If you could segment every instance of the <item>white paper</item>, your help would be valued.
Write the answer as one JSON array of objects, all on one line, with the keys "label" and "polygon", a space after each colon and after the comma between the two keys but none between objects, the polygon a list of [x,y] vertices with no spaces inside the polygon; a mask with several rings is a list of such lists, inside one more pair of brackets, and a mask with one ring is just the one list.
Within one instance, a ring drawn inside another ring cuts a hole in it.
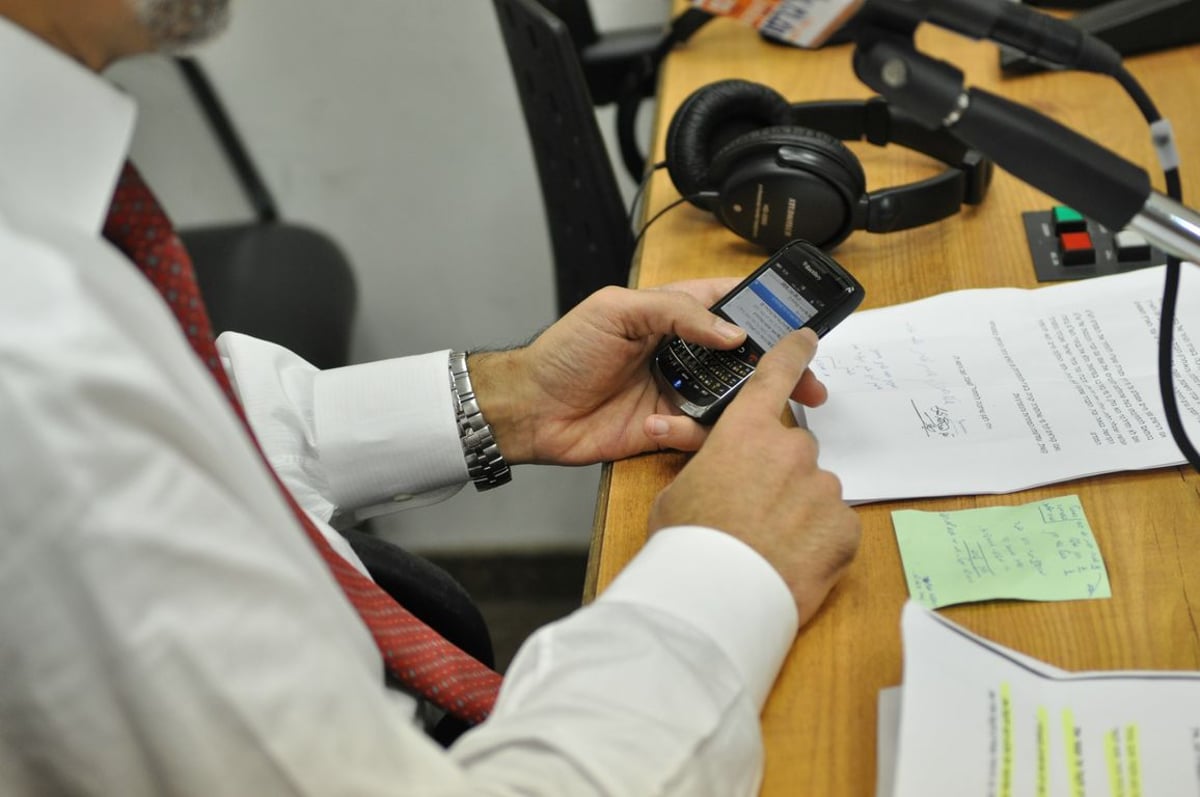
[{"label": "white paper", "polygon": [[1082,795],[1193,797],[1200,792],[1200,672],[1103,672],[1068,674],[976,636],[911,601],[904,608],[902,624],[905,656],[893,797],[920,797]]},{"label": "white paper", "polygon": [[[1099,473],[1160,467],[1184,462],[1166,426],[1157,379],[1157,342],[1164,271],[1162,267],[1032,289],[977,289],[941,294],[917,302],[855,313],[822,340],[812,368],[828,385],[830,396],[825,406],[807,411],[807,423],[820,442],[822,466],[840,476],[847,500],[857,502],[926,496],[1009,492]],[[1184,264],[1175,335],[1176,395],[1188,434],[1195,437],[1200,429],[1200,279],[1195,266]]]}]

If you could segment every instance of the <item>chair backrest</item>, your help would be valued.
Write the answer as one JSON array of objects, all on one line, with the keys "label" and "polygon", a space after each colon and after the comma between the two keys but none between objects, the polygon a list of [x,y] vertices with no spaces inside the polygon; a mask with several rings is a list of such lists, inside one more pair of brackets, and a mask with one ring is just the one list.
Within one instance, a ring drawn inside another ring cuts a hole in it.
[{"label": "chair backrest", "polygon": [[540,4],[565,24],[572,40],[593,104],[601,106],[620,101],[628,91],[637,90],[641,81],[631,82],[645,70],[646,62],[663,38],[663,27],[658,24],[631,27],[599,33],[595,25],[588,0],[537,0]]},{"label": "chair backrest", "polygon": [[358,295],[353,268],[338,243],[321,231],[281,219],[277,203],[202,66],[192,58],[179,57],[174,60],[189,91],[254,212],[254,220],[179,230],[180,236],[193,261],[200,290],[215,332],[238,331],[283,345],[320,368],[344,366],[350,361],[350,348]]},{"label": "chair backrest", "polygon": [[595,27],[588,0],[537,0],[540,4],[565,24],[576,52],[581,55],[583,50],[597,42],[600,37]]},{"label": "chair backrest", "polygon": [[514,76],[538,172],[554,259],[557,301],[560,315],[602,286],[627,284],[634,241],[614,171],[598,126],[585,79],[567,26],[535,0],[493,0]]}]

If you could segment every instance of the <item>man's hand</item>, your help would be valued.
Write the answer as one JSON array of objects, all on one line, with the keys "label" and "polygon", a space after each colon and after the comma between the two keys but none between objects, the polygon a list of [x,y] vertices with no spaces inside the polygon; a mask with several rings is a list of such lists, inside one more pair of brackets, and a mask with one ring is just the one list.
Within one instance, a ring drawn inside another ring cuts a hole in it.
[{"label": "man's hand", "polygon": [[719,529],[747,543],[771,563],[787,583],[798,605],[801,625],[811,619],[855,553],[861,532],[857,516],[841,499],[841,486],[836,476],[817,467],[817,441],[808,431],[781,423],[786,400],[800,382],[815,351],[817,336],[807,329],[786,336],[761,359],[756,371],[717,421],[706,443],[657,499],[650,515],[650,531],[674,525],[700,525]]},{"label": "man's hand", "polygon": [[[594,293],[525,347],[512,351],[471,354],[468,364],[481,409],[492,428],[501,451],[511,464],[530,462],[579,465],[618,459],[657,449],[697,450],[710,430],[683,415],[660,393],[647,362],[664,336],[674,334],[703,346],[732,350],[744,340],[745,333],[706,309],[737,284],[736,278],[684,282],[652,290],[629,290],[610,286]],[[794,398],[812,407],[825,401],[825,388],[810,371],[805,370],[795,384]]]}]

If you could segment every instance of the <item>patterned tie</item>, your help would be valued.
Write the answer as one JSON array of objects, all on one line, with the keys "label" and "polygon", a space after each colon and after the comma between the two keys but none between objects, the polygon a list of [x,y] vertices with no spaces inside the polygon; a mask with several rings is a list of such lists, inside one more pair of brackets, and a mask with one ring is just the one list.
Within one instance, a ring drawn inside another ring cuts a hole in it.
[{"label": "patterned tie", "polygon": [[[372,633],[390,672],[405,686],[454,716],[476,725],[489,715],[501,682],[500,676],[444,639],[400,605],[371,580],[338,554],[276,476],[281,491],[309,538]],[[134,167],[127,163],[120,177],[103,235],[123,251],[155,286],[171,308],[197,355],[205,363],[253,440],[253,434],[219,360],[209,319],[199,293],[191,261],[167,216]]]}]

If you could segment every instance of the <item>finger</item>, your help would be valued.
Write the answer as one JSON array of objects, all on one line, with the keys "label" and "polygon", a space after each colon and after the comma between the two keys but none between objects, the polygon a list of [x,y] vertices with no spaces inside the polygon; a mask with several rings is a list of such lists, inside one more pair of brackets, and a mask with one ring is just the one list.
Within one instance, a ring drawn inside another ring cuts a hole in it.
[{"label": "finger", "polygon": [[741,281],[736,277],[713,278],[689,280],[676,282],[661,286],[659,290],[672,290],[685,293],[696,299],[706,307],[710,307],[735,287]]},{"label": "finger", "polygon": [[747,380],[739,394],[726,411],[734,410],[738,413],[767,414],[777,418],[782,414],[793,391],[797,390],[802,377],[816,351],[817,335],[810,329],[805,328],[785,336],[761,358],[753,375]]},{"label": "finger", "polygon": [[685,416],[652,415],[647,417],[644,423],[644,433],[661,449],[672,449],[689,452],[698,450],[708,435],[710,429]]},{"label": "finger", "polygon": [[828,391],[826,386],[810,369],[806,369],[792,394],[793,399],[808,407],[818,407],[825,403],[828,397]]},{"label": "finger", "polygon": [[728,349],[740,344],[745,338],[745,332],[733,324],[712,313],[697,298],[681,291],[650,290],[632,292],[627,301],[615,303],[610,309],[624,326],[626,336],[632,340],[651,336],[676,335],[688,341],[715,348]]}]

